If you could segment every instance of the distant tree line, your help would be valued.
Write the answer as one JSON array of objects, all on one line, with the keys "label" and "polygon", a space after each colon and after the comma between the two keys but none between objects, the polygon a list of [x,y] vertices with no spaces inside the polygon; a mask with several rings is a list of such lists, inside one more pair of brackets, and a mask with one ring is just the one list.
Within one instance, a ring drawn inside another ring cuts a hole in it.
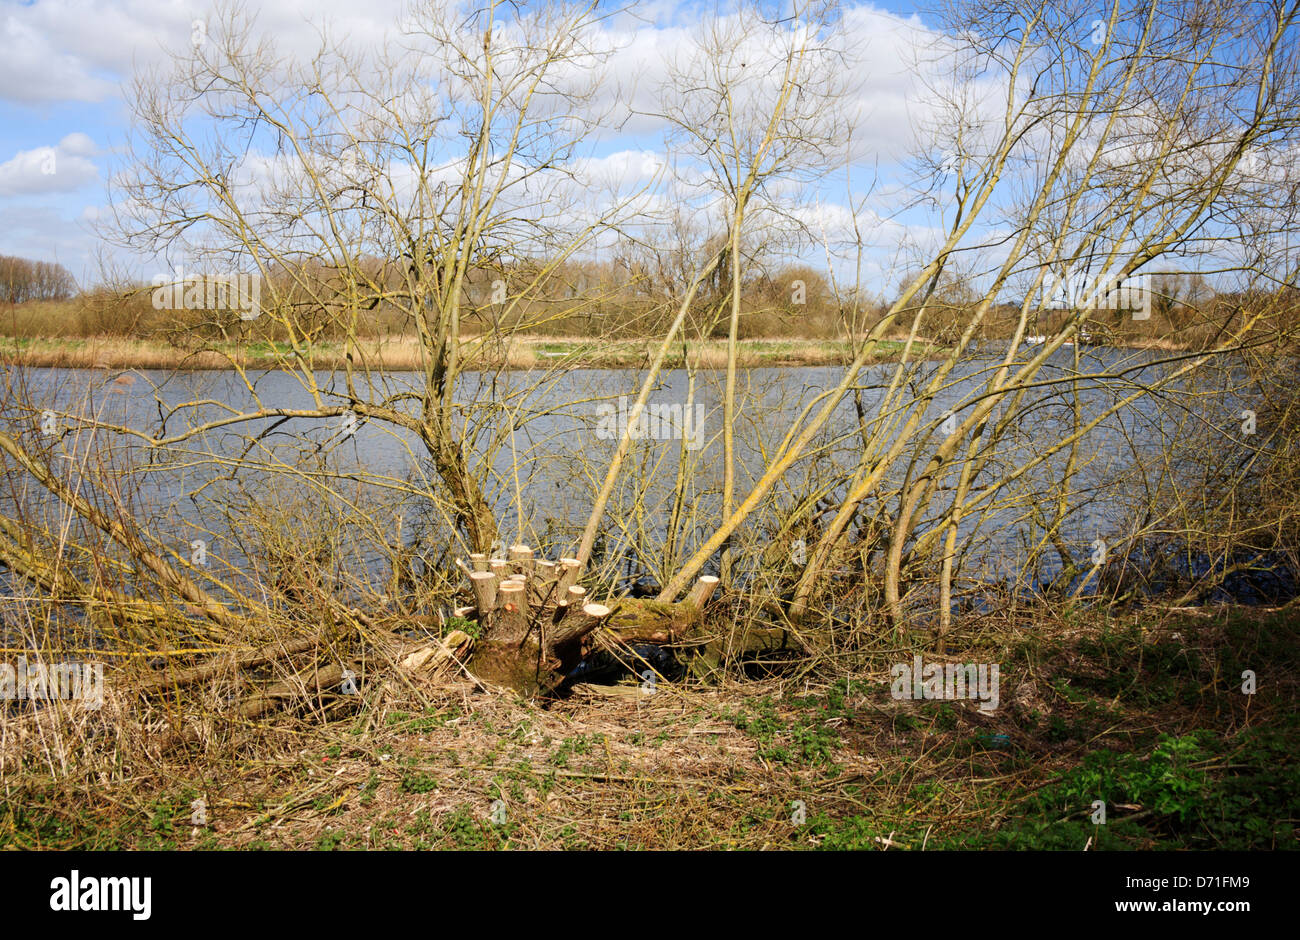
[{"label": "distant tree line", "polygon": [[12,256],[0,255],[0,303],[20,303],[33,300],[62,300],[70,298],[76,293],[77,287],[75,280],[65,267],[53,262],[38,261]]}]

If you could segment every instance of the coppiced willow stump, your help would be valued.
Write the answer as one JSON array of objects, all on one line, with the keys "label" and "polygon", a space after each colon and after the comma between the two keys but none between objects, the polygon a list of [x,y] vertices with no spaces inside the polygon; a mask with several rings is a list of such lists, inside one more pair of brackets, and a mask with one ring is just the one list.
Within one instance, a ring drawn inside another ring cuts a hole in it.
[{"label": "coppiced willow stump", "polygon": [[583,658],[583,640],[602,626],[622,642],[671,644],[683,641],[702,624],[702,611],[718,586],[718,577],[702,576],[686,599],[676,604],[629,598],[619,601],[615,608],[591,601],[579,581],[582,565],[576,558],[562,558],[556,563],[534,559],[532,550],[524,545],[511,546],[508,561],[490,560],[480,554],[472,555],[473,570],[461,563],[469,579],[476,605],[456,612],[477,621],[481,630],[468,666],[479,680],[533,695],[555,689]]}]

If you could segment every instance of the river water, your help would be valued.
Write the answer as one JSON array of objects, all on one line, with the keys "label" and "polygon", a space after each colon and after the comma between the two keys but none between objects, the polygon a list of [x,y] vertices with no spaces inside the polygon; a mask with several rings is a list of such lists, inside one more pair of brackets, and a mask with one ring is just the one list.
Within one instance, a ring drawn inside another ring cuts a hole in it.
[{"label": "river water", "polygon": [[[84,486],[86,464],[113,466],[132,511],[156,540],[188,557],[201,540],[205,555],[237,576],[262,549],[246,523],[294,495],[325,520],[349,518],[348,507],[360,507],[370,524],[356,529],[356,556],[349,564],[377,572],[385,566],[384,542],[411,544],[427,564],[445,563],[450,534],[445,515],[426,495],[440,488],[414,434],[377,421],[345,418],[266,418],[215,427],[174,446],[149,447],[139,438],[103,431],[50,437],[49,463],[72,485]],[[571,553],[616,440],[622,396],[635,397],[643,377],[637,370],[557,370],[553,372],[467,373],[455,392],[473,463],[491,468],[485,484],[507,540],[550,545],[552,555]],[[649,401],[665,420],[649,431],[668,440],[638,440],[608,516],[622,521],[602,544],[606,558],[621,558],[630,575],[655,578],[681,460],[692,468],[681,541],[689,551],[716,520],[721,488],[722,371],[664,372]],[[231,371],[109,373],[84,370],[28,369],[10,395],[27,400],[34,412],[5,411],[4,422],[31,426],[48,409],[65,429],[67,413],[153,435],[167,436],[258,408],[309,410],[318,405],[303,378],[282,372],[238,373]],[[1085,557],[1099,539],[1112,546],[1122,542],[1131,503],[1158,479],[1188,426],[1188,408],[1172,408],[1167,397],[1143,395],[1084,438],[1062,536]],[[742,369],[737,421],[738,493],[743,497],[799,414],[841,380],[840,367]],[[771,494],[771,506],[789,507],[821,486],[832,503],[863,453],[857,408],[874,417],[896,368],[887,362],[867,368],[815,443],[810,457],[795,464]],[[1064,465],[1064,451],[1007,489],[1019,502],[966,518],[961,529],[965,571],[993,580],[1016,575],[1040,533],[1027,507],[1054,508],[1045,501]],[[1056,352],[1018,413],[993,465],[1004,470],[1020,466],[1066,435],[1073,424],[1067,380],[1076,374],[1073,348]],[[1105,376],[1082,381],[1079,400],[1084,421],[1168,370],[1153,353],[1091,347],[1080,351],[1079,373]],[[934,425],[976,397],[1006,347],[986,347],[967,357],[928,405],[925,418]],[[1218,391],[1198,399],[1198,421],[1232,429],[1245,399],[1242,375],[1225,369],[1213,382]],[[422,390],[419,374],[385,372],[358,383],[366,396],[412,413]],[[346,402],[344,374],[317,373],[323,406]],[[737,536],[751,551],[759,551],[770,518],[760,513]],[[901,396],[908,407],[936,364],[926,364]],[[919,441],[906,452],[923,460],[937,445],[937,439]],[[895,462],[887,479],[896,486],[910,470],[907,458]],[[1060,564],[1050,552],[1034,579],[1050,578]],[[889,499],[867,507],[894,515]],[[452,544],[450,555],[462,555],[472,547]],[[879,435],[888,442],[897,431],[886,427]]]}]

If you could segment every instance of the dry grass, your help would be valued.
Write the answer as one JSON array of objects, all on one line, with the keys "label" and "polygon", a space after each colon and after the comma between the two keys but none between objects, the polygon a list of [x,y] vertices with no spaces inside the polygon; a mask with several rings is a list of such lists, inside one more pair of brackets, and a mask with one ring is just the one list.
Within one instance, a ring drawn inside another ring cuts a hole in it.
[{"label": "dry grass", "polygon": [[[945,659],[1002,662],[1001,708],[983,715],[969,702],[894,701],[889,694],[888,663],[904,654],[884,651],[836,679],[822,661],[812,673],[756,680],[729,673],[716,684],[662,684],[650,695],[634,684],[579,688],[566,699],[528,703],[509,693],[489,692],[455,669],[398,678],[390,659],[378,658],[352,708],[277,714],[252,723],[218,725],[186,751],[159,756],[155,736],[168,725],[167,709],[156,709],[148,720],[117,697],[100,716],[102,734],[61,735],[53,723],[22,740],[29,754],[20,774],[11,762],[0,801],[0,844],[142,848],[650,848],[845,848],[901,850],[959,846],[1025,820],[1025,801],[1100,750],[1141,753],[1158,734],[1178,735],[1204,729],[1229,741],[1248,728],[1286,727],[1298,696],[1292,673],[1252,701],[1199,671],[1171,675],[1166,660],[1177,651],[1201,668],[1232,673],[1235,653],[1259,654],[1262,641],[1290,643],[1285,614],[1151,610],[1118,620],[1101,616],[1066,622],[1029,610],[1014,623],[993,617],[965,623]],[[201,796],[207,806],[207,823],[190,825],[190,803]],[[7,721],[5,739],[12,759],[16,723]],[[1133,668],[1134,683],[1116,681]]]},{"label": "dry grass", "polygon": [[[65,339],[33,338],[0,340],[0,363],[53,368],[178,369],[275,368],[296,357],[288,344],[216,342],[194,350],[174,347],[162,342],[110,336]],[[465,353],[471,366],[528,369],[555,365],[612,368],[643,367],[651,361],[659,340],[622,340],[593,343],[570,338],[527,335],[500,341],[473,336],[465,340]],[[776,339],[741,341],[738,360],[740,367],[840,365],[850,360],[847,342]],[[352,350],[353,362],[388,371],[420,371],[424,358],[418,342],[409,336],[360,341]],[[313,368],[325,370],[343,369],[348,363],[348,348],[338,343],[321,343],[303,351]],[[726,367],[726,341],[712,340],[689,344],[690,363],[699,368],[718,369]],[[898,351],[898,344],[885,342],[879,358],[888,358]],[[680,347],[667,358],[669,367],[682,366]],[[921,355],[937,355],[941,350],[929,346]]]}]

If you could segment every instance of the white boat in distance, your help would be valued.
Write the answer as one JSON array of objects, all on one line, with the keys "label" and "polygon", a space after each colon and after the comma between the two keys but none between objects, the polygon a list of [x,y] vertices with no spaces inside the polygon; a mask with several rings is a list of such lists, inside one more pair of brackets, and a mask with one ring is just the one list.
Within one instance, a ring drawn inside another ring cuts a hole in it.
[{"label": "white boat in distance", "polygon": [[[1031,335],[1026,337],[1022,340],[1024,345],[1039,345],[1045,343],[1049,338],[1041,335]],[[1090,333],[1084,331],[1080,331],[1077,336],[1079,342],[1083,345],[1090,345],[1092,338]],[[1071,346],[1075,345],[1074,341],[1067,340],[1061,345],[1066,346]]]}]

